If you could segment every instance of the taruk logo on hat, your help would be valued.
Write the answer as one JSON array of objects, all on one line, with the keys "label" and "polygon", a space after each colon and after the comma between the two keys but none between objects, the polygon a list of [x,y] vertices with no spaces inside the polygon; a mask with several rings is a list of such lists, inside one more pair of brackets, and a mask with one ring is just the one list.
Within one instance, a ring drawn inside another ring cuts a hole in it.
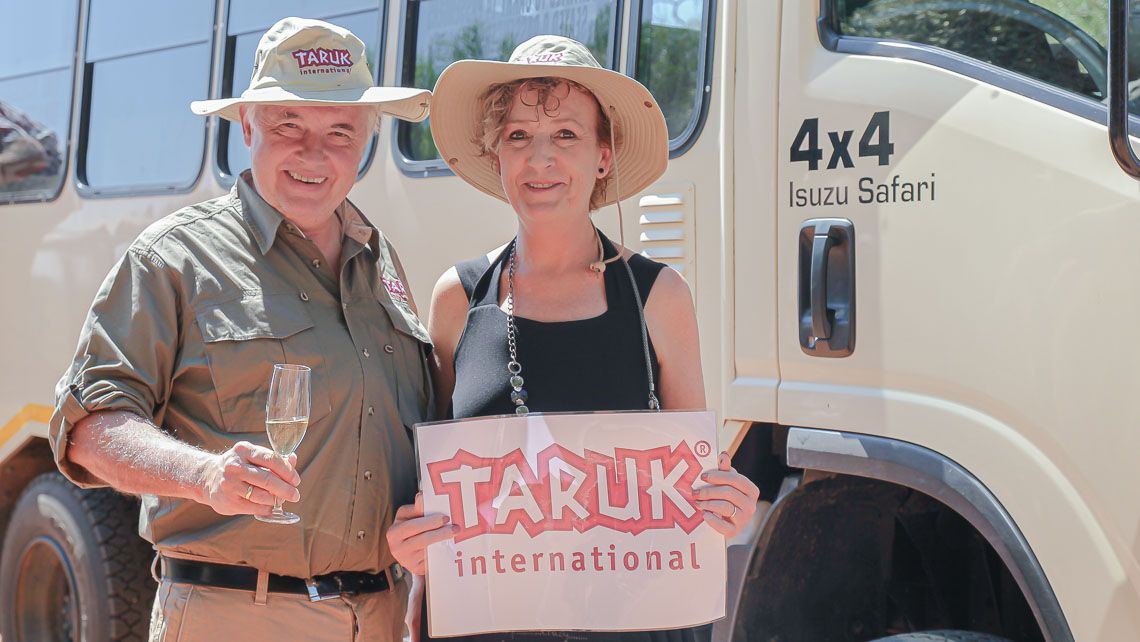
[{"label": "taruk logo on hat", "polygon": [[[354,63],[348,50],[342,49],[328,49],[319,47],[315,48],[294,50],[290,53],[296,61],[301,74],[324,73],[335,73],[340,72],[347,73]],[[310,69],[313,67],[333,67],[330,69]]]},{"label": "taruk logo on hat", "polygon": [[528,56],[526,60],[528,64],[542,64],[560,62],[563,60],[565,54],[562,52],[547,52]]}]

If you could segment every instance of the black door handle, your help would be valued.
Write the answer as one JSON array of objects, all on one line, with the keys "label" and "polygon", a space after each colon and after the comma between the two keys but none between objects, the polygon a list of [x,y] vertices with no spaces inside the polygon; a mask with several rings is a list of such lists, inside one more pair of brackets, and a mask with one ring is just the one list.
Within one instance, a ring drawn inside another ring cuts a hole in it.
[{"label": "black door handle", "polygon": [[810,308],[812,332],[812,338],[817,342],[821,339],[829,339],[831,335],[831,324],[828,318],[826,300],[827,258],[831,243],[831,235],[813,235],[810,276]]},{"label": "black door handle", "polygon": [[801,347],[806,354],[825,357],[843,357],[852,354],[855,341],[855,262],[854,231],[852,222],[846,219],[824,218],[805,221],[801,227],[799,239],[799,331]]}]

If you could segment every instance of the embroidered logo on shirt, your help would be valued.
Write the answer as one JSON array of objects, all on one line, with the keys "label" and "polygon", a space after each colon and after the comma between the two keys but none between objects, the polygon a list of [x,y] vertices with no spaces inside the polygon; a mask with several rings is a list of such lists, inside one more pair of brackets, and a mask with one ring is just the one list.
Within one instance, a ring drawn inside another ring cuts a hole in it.
[{"label": "embroidered logo on shirt", "polygon": [[[347,73],[353,62],[349,51],[341,49],[312,48],[314,49],[299,49],[292,52],[292,56],[296,59],[301,74],[332,73]],[[315,70],[311,67],[321,67]]]},{"label": "embroidered logo on shirt", "polygon": [[384,276],[382,281],[387,291],[392,299],[397,302],[408,303],[409,299],[408,293],[400,279],[396,277],[390,277]]}]

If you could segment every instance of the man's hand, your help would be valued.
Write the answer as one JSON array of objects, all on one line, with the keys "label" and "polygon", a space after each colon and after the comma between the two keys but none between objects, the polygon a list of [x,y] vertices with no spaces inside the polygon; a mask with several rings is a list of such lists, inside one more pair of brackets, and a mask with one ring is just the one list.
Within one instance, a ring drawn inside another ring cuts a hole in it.
[{"label": "man's hand", "polygon": [[449,523],[448,516],[437,514],[424,516],[422,493],[417,493],[414,505],[402,505],[397,511],[393,525],[388,530],[386,536],[392,553],[400,565],[416,575],[426,575],[426,558],[425,549],[430,544],[452,538],[459,528]]},{"label": "man's hand", "polygon": [[220,515],[268,515],[276,498],[290,502],[299,502],[300,496],[297,487],[301,480],[295,469],[296,455],[290,455],[287,460],[279,457],[271,450],[242,440],[225,452],[213,456],[207,463],[202,473],[203,487],[200,502],[209,506]]}]

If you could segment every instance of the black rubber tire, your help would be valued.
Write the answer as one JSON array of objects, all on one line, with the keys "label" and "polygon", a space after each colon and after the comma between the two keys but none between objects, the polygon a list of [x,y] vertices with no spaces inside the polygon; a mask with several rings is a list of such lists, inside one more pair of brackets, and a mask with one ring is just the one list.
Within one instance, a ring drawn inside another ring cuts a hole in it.
[{"label": "black rubber tire", "polygon": [[95,642],[140,642],[148,639],[150,609],[156,587],[148,569],[153,552],[149,544],[137,535],[138,501],[107,489],[81,490],[56,472],[40,475],[26,487],[14,509],[0,558],[0,634],[5,642],[53,642],[57,640]]},{"label": "black rubber tire", "polygon": [[871,642],[1011,642],[1007,639],[986,633],[951,630],[935,630],[931,631],[905,633],[877,639]]}]

